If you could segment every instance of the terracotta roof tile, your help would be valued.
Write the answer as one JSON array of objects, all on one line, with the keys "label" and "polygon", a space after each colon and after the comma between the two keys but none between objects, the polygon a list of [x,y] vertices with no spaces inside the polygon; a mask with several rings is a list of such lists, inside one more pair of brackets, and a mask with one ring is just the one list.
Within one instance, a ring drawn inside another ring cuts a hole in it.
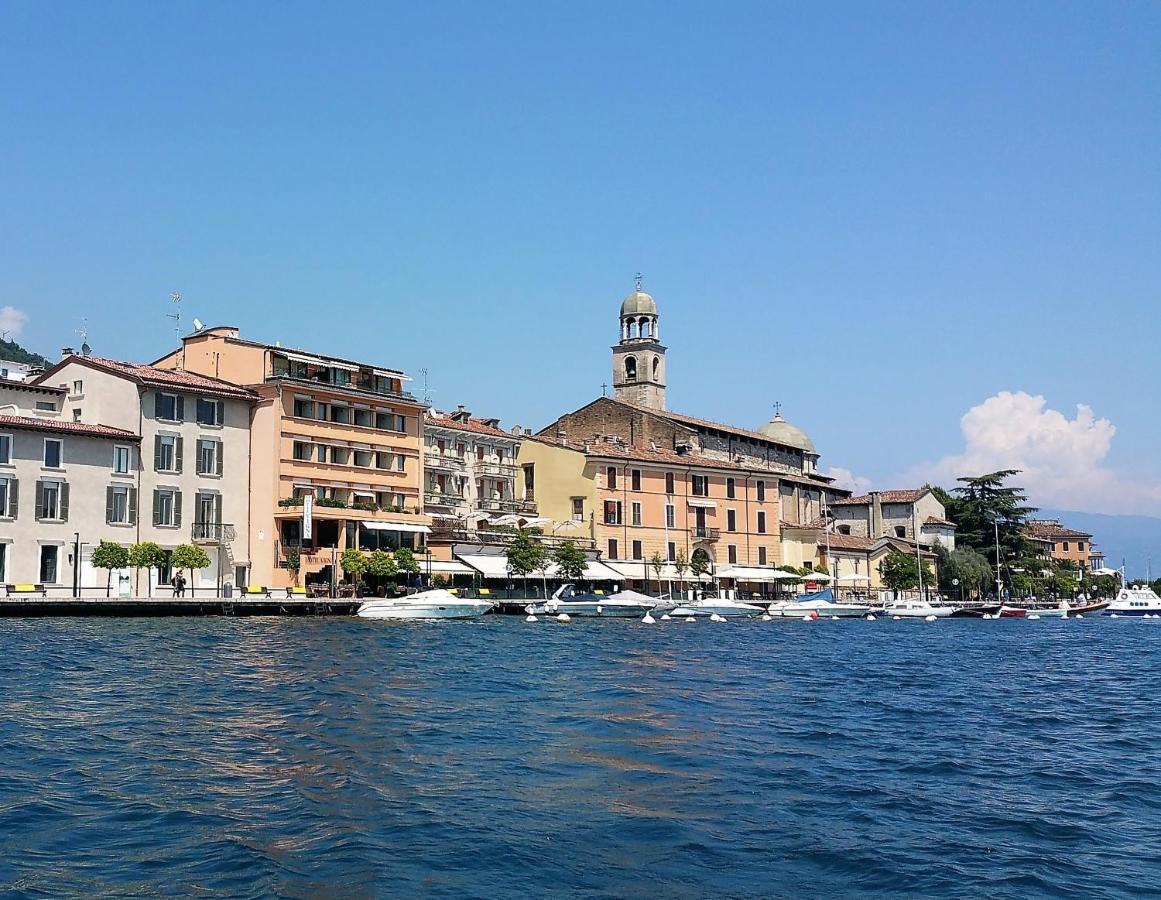
[{"label": "terracotta roof tile", "polygon": [[828,540],[832,549],[840,549],[864,551],[869,551],[877,541],[873,539],[856,535],[847,535],[839,533],[831,532],[828,537],[820,534],[819,543],[823,547]]},{"label": "terracotta roof tile", "polygon": [[924,522],[925,525],[933,525],[953,528],[957,527],[955,523],[943,518],[933,516],[929,516]]},{"label": "terracotta roof tile", "polygon": [[[929,486],[916,489],[877,491],[882,503],[914,503],[930,490]],[[869,505],[872,501],[871,493],[832,501],[831,505]]]},{"label": "terracotta roof tile", "polygon": [[457,420],[450,417],[429,415],[425,422],[431,426],[463,431],[516,440],[522,440],[524,435],[515,435],[496,427],[488,425],[481,419],[473,418],[466,421]]},{"label": "terracotta roof tile", "polygon": [[1092,534],[1065,527],[1057,520],[1032,520],[1027,523],[1027,532],[1031,537],[1041,540],[1051,541],[1059,539],[1090,539]]},{"label": "terracotta roof tile", "polygon": [[54,433],[79,435],[135,441],[139,441],[140,437],[132,432],[107,426],[46,418],[0,415],[0,427],[15,428]]},{"label": "terracotta roof tile", "polygon": [[[166,369],[149,365],[97,357],[72,356],[61,362],[76,362],[124,376],[148,387],[179,390],[250,400],[257,396],[253,391],[225,381],[180,370]],[[53,377],[55,368],[42,375],[38,381]]]}]

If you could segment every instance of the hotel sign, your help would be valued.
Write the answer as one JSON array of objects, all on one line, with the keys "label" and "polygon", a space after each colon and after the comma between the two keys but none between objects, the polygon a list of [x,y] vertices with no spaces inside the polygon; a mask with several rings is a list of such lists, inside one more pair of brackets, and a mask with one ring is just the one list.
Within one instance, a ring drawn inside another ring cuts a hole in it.
[{"label": "hotel sign", "polygon": [[313,503],[314,497],[310,492],[304,495],[303,508],[302,539],[307,540],[312,539],[313,514]]}]

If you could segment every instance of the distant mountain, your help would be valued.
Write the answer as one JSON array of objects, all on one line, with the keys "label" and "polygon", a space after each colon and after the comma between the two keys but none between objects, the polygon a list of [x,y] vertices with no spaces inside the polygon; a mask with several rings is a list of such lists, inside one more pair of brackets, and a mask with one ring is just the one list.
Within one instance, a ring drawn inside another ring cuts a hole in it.
[{"label": "distant mountain", "polygon": [[1036,514],[1037,518],[1056,518],[1067,526],[1092,533],[1094,542],[1104,552],[1107,565],[1112,568],[1119,568],[1124,560],[1128,577],[1146,577],[1148,561],[1152,556],[1151,574],[1153,578],[1161,577],[1161,518],[1145,516],[1113,515],[1049,509],[1041,509]]},{"label": "distant mountain", "polygon": [[49,361],[43,356],[24,349],[14,341],[0,339],[0,359],[17,363],[21,363],[49,368]]}]

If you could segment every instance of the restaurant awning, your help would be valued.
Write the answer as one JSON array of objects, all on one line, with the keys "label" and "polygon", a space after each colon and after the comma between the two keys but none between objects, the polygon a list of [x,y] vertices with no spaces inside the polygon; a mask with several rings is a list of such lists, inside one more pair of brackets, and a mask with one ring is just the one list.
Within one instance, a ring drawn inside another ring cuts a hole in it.
[{"label": "restaurant awning", "polygon": [[457,554],[457,558],[472,569],[478,572],[485,578],[508,578],[507,559],[504,555],[465,554]]},{"label": "restaurant awning", "polygon": [[378,531],[385,530],[412,533],[427,534],[431,534],[431,528],[425,524],[407,523],[400,523],[373,521],[363,521],[362,525],[369,530]]},{"label": "restaurant awning", "polygon": [[687,498],[687,502],[690,507],[704,508],[709,509],[716,509],[716,501],[697,498]]},{"label": "restaurant awning", "polygon": [[[637,561],[610,561],[601,563],[620,574],[624,579],[657,581],[658,577],[650,561],[641,560]],[[674,566],[670,563],[665,563],[662,567],[660,577],[662,581],[678,581],[678,575]],[[684,574],[684,581],[691,582],[699,580],[687,569]],[[708,572],[701,576],[701,580],[711,580]]]},{"label": "restaurant awning", "polygon": [[797,577],[785,572],[769,567],[731,566],[723,568],[718,571],[718,576],[744,582],[759,583],[772,583],[783,580],[788,580],[787,575],[797,580]]},{"label": "restaurant awning", "polygon": [[[454,560],[433,560],[430,561],[430,571],[432,574],[455,575],[472,575],[474,570],[461,562]],[[421,567],[426,569],[429,564],[425,562],[421,562]]]}]

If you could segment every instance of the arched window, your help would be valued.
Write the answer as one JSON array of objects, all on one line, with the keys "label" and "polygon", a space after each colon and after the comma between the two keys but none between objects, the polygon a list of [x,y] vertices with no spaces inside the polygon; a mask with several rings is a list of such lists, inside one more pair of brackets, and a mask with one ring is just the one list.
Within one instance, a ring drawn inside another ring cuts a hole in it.
[{"label": "arched window", "polygon": [[639,334],[642,338],[650,336],[651,332],[650,325],[650,320],[645,317],[639,318]]},{"label": "arched window", "polygon": [[654,356],[652,362],[652,376],[654,381],[658,381],[659,377],[660,359],[658,356]]},{"label": "arched window", "polygon": [[637,378],[637,362],[634,356],[630,356],[625,358],[625,376],[628,381],[635,381]]}]

